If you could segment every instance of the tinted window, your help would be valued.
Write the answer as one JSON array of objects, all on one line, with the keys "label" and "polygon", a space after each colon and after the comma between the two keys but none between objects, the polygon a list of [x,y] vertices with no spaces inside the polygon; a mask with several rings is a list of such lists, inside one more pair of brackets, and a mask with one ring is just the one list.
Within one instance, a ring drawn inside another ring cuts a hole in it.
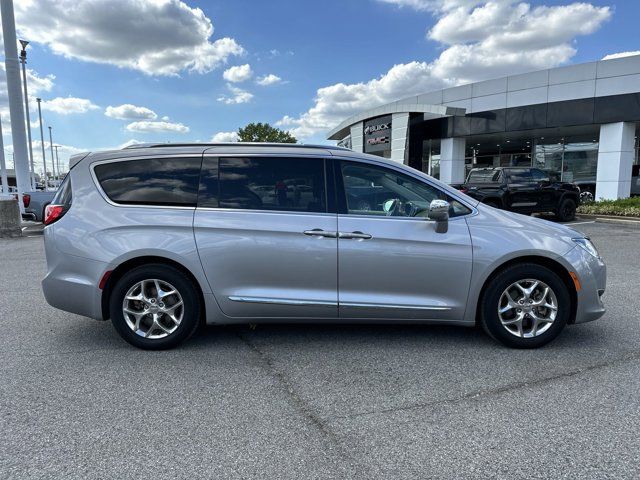
[{"label": "tinted window", "polygon": [[534,182],[550,181],[550,178],[548,174],[540,170],[535,169],[531,169],[531,174]]},{"label": "tinted window", "polygon": [[583,99],[557,102],[547,104],[547,127],[565,126],[576,125],[589,124],[593,123],[594,115],[594,98]]},{"label": "tinted window", "polygon": [[201,158],[159,158],[151,159],[120,161],[97,165],[94,170],[101,187],[109,198],[116,203],[140,205],[183,206],[195,206],[197,197],[197,188],[201,162]]},{"label": "tinted window", "polygon": [[472,113],[468,115],[471,119],[470,128],[470,134],[480,134],[500,132],[505,131],[505,120],[506,116],[505,109],[498,109],[489,111]]},{"label": "tinted window", "polygon": [[347,212],[351,214],[385,216],[396,216],[409,217],[426,216],[431,201],[435,199],[444,199],[451,203],[450,217],[471,213],[469,209],[440,190],[426,183],[390,169],[364,164],[348,162],[341,162],[341,169],[346,199]]},{"label": "tinted window", "polygon": [[513,131],[540,128],[546,128],[547,104],[540,104],[537,105],[509,108],[506,113],[506,131]]},{"label": "tinted window", "polygon": [[72,188],[69,174],[67,174],[63,180],[52,201],[52,205],[62,205],[66,207],[70,207],[72,202]]},{"label": "tinted window", "polygon": [[[217,202],[211,193],[215,188],[208,179],[203,178],[203,187],[207,187],[207,195],[202,189],[200,206],[218,206],[222,208],[314,212],[326,212],[326,204],[324,159],[304,158],[251,157],[249,158],[221,157],[218,161],[219,192]],[[206,161],[203,175],[213,176],[214,174]]]},{"label": "tinted window", "polygon": [[507,171],[508,178],[510,183],[530,183],[533,181],[530,170],[526,169],[511,169]]},{"label": "tinted window", "polygon": [[479,170],[472,170],[469,174],[467,181],[467,183],[498,183],[502,181],[502,174],[501,170],[487,169],[483,169]]},{"label": "tinted window", "polygon": [[594,123],[606,123],[624,121],[635,121],[640,120],[640,92],[633,94],[619,95],[600,97],[596,97],[595,102],[595,106]]}]

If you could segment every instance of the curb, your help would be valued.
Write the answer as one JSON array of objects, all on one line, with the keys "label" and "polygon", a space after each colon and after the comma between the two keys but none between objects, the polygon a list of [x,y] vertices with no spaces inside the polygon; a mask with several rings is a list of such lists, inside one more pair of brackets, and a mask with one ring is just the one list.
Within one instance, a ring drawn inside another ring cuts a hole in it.
[{"label": "curb", "polygon": [[640,217],[627,217],[623,216],[601,215],[578,214],[578,218],[585,220],[593,220],[608,223],[636,224],[640,226]]}]

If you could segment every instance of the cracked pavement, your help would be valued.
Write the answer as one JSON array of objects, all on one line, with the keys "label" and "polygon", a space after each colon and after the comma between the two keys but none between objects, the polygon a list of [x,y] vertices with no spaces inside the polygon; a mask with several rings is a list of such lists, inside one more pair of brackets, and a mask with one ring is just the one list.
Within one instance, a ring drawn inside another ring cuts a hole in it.
[{"label": "cracked pavement", "polygon": [[0,335],[0,478],[466,478],[586,478],[636,478],[640,477],[640,245],[640,226],[581,222],[573,227],[590,235],[608,264],[607,315],[593,323],[568,327],[554,343],[535,351],[508,350],[492,341],[479,330],[439,326],[367,325],[276,325],[208,327],[176,351],[142,352],[121,341],[108,322],[98,322],[55,310],[45,303],[39,284],[45,270],[42,237],[0,240],[0,321],[3,329]]}]

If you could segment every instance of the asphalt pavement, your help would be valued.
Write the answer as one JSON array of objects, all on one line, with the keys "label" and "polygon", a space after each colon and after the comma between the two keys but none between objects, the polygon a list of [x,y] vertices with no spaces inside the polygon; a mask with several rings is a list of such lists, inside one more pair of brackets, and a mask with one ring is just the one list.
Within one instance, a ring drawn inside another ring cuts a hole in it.
[{"label": "asphalt pavement", "polygon": [[276,325],[209,327],[179,349],[160,352],[139,351],[120,340],[109,322],[98,322],[56,310],[46,304],[39,285],[45,270],[42,236],[0,241],[0,479],[8,478],[271,478],[426,478],[583,479],[640,478],[640,225],[576,222],[573,226],[591,236],[608,265],[607,314],[591,324],[569,326],[557,340],[543,349],[528,351],[509,350],[492,341],[478,329],[431,326]]}]

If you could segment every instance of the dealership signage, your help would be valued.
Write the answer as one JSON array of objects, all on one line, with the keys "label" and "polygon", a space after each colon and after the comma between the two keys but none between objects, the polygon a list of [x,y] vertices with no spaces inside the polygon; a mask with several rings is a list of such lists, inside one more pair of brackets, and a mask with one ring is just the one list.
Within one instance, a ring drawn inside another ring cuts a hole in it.
[{"label": "dealership signage", "polygon": [[372,119],[365,122],[363,131],[364,137],[364,149],[365,153],[383,152],[390,149],[392,124],[390,115],[385,116]]},{"label": "dealership signage", "polygon": [[379,132],[385,130],[389,130],[391,127],[391,122],[386,122],[388,123],[383,123],[375,125],[370,125],[366,126],[364,130],[364,134],[367,135]]}]

